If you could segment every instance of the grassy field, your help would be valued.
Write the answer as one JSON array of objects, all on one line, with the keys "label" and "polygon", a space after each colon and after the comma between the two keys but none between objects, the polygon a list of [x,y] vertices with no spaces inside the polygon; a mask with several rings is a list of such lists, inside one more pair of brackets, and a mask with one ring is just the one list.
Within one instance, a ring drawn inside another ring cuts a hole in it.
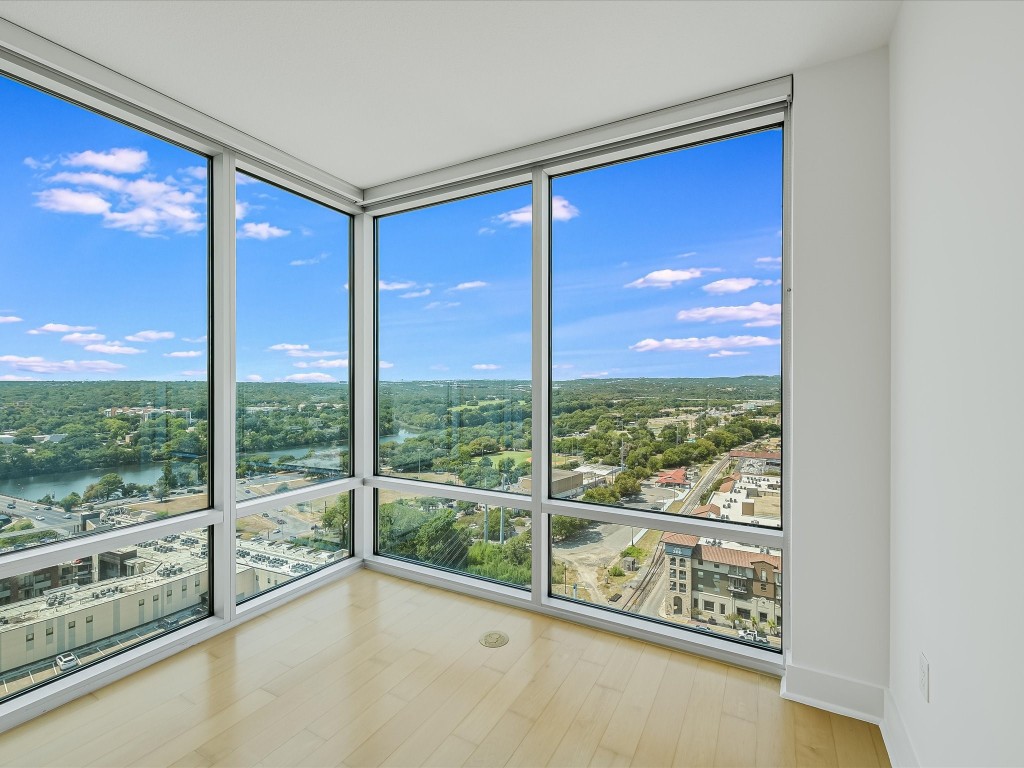
[{"label": "grassy field", "polygon": [[519,451],[511,450],[509,451],[503,451],[493,454],[489,454],[489,457],[495,465],[501,460],[505,458],[512,458],[517,464],[528,459],[533,455],[530,451],[517,450]]}]

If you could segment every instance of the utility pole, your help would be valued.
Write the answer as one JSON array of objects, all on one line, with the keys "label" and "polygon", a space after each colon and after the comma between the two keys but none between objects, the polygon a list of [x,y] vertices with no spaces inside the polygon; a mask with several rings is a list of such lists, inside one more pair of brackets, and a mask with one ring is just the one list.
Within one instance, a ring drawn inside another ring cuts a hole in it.
[{"label": "utility pole", "polygon": [[503,505],[500,509],[500,516],[499,539],[499,544],[504,544],[504,538],[505,534],[504,525],[504,509]]},{"label": "utility pole", "polygon": [[488,531],[489,513],[489,505],[485,503],[484,515],[483,538],[485,543],[489,541]]}]

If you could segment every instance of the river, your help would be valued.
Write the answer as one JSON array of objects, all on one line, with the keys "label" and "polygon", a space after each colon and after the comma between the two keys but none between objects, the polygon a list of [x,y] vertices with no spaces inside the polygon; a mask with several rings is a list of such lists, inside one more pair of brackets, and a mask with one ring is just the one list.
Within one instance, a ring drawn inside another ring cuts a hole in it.
[{"label": "river", "polygon": [[[142,465],[128,465],[50,474],[43,474],[12,479],[0,480],[0,494],[35,501],[50,493],[57,501],[72,492],[82,494],[88,485],[97,481],[102,475],[113,472],[121,476],[125,482],[141,485],[153,485],[163,473],[163,463],[151,463]],[[328,466],[333,458],[335,465],[340,452],[347,451],[347,444],[328,449],[318,449],[310,460],[301,460],[310,449],[306,446],[281,449],[266,452],[273,460],[285,455],[295,455],[298,463],[311,466]],[[403,442],[415,434],[402,429],[398,434],[381,438],[381,442]],[[176,472],[192,465],[172,461],[172,467]]]}]

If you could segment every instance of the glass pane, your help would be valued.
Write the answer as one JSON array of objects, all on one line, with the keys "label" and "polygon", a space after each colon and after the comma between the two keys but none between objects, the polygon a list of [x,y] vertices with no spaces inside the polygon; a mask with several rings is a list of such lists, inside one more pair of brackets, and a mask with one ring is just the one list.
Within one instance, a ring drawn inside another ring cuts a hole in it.
[{"label": "glass pane", "polygon": [[529,589],[531,578],[532,546],[530,513],[521,509],[458,501],[438,496],[414,494],[382,489],[377,491],[377,553],[443,569]]},{"label": "glass pane", "polygon": [[347,492],[308,501],[285,505],[268,512],[241,517],[236,520],[236,601],[241,602],[351,556],[351,495]]},{"label": "glass pane", "polygon": [[529,494],[524,478],[530,474],[531,342],[531,190],[528,185],[378,219],[378,336],[379,344],[378,437],[379,473],[436,482]]},{"label": "glass pane", "polygon": [[349,325],[348,287],[352,217],[239,172],[237,181],[237,426],[236,430],[237,474],[236,499],[242,500],[348,476],[350,472]]},{"label": "glass pane", "polygon": [[571,200],[579,219],[552,229],[552,495],[605,505],[727,520],[737,523],[778,527],[781,485],[782,129],[774,129],[556,178],[552,183],[553,200]]},{"label": "glass pane", "polygon": [[175,534],[6,578],[0,581],[0,700],[15,695],[209,615],[208,584],[208,528],[202,528],[181,535]]},{"label": "glass pane", "polygon": [[208,507],[207,421],[209,408],[207,363],[208,265],[206,214],[209,182],[207,158],[0,76],[0,283],[0,552]]},{"label": "glass pane", "polygon": [[782,569],[781,550],[777,549],[562,516],[551,517],[551,595],[718,636],[781,652],[782,624]]}]

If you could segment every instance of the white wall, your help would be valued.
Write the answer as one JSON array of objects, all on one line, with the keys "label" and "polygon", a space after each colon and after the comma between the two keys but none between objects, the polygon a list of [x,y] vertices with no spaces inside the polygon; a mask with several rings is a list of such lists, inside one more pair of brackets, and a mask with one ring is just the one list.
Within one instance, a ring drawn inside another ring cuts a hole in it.
[{"label": "white wall", "polygon": [[789,646],[783,692],[786,697],[876,721],[881,718],[888,674],[889,588],[889,304],[890,234],[888,57],[884,49],[794,73],[793,132],[793,324],[792,425],[785,456],[794,473],[791,485],[791,556],[787,568],[791,608],[785,625]]},{"label": "white wall", "polygon": [[[1024,712],[1024,593],[1021,589],[1024,546],[1022,377],[1024,320],[1024,57],[1021,53],[1024,3],[905,3],[891,40],[892,154],[892,369],[891,692],[883,728],[895,765],[1024,765],[1024,741],[1019,730]],[[927,704],[917,690],[918,656],[923,651],[931,664],[931,701]]]}]

